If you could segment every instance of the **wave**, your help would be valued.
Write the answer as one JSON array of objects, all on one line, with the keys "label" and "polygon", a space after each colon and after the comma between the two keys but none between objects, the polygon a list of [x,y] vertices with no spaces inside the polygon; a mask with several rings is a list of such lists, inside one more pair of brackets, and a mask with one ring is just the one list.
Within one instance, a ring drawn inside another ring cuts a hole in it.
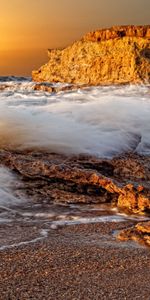
[{"label": "wave", "polygon": [[27,81],[31,80],[31,77],[16,76],[0,76],[0,83],[3,82],[12,82],[23,81]]},{"label": "wave", "polygon": [[18,179],[16,175],[11,172],[6,168],[2,167],[0,167],[0,209],[6,209],[6,207],[9,211],[9,207],[12,207],[19,204],[20,203],[24,201],[15,196],[13,192],[18,183]]},{"label": "wave", "polygon": [[150,86],[146,85],[134,86],[130,85],[124,86],[90,87],[85,90],[79,90],[68,92],[64,92],[56,94],[39,91],[33,91],[32,85],[35,84],[29,79],[19,79],[10,81],[6,89],[0,92],[0,148],[20,149],[31,148],[45,149],[51,152],[71,154],[85,153],[110,158],[123,152],[132,151],[147,155],[150,155],[150,124],[149,120],[150,112],[150,103],[149,99],[150,93]]}]

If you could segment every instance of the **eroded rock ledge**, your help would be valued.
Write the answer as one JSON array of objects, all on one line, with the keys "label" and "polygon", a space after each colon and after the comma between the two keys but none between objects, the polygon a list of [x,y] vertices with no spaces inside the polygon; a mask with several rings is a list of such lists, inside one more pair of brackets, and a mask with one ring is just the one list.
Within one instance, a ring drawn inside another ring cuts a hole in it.
[{"label": "eroded rock ledge", "polygon": [[86,34],[83,38],[84,41],[89,41],[96,42],[105,41],[111,39],[121,38],[126,37],[148,38],[150,39],[150,26],[147,25],[143,26],[136,26],[133,25],[129,26],[114,26],[108,29],[103,29],[94,31]]},{"label": "eroded rock ledge", "polygon": [[111,203],[118,206],[121,209],[133,213],[150,213],[150,157],[145,158],[134,154],[129,154],[110,160],[106,160],[88,156],[81,155],[68,157],[63,155],[29,151],[16,152],[0,151],[0,163],[19,173],[23,180],[25,179],[25,190],[28,191],[28,185],[35,196],[44,195],[48,201],[75,203],[81,202],[86,203]]},{"label": "eroded rock ledge", "polygon": [[[46,153],[43,151],[33,151],[29,150],[23,151],[12,151],[0,150],[0,165],[5,166],[17,173],[22,181],[21,185],[14,188],[14,192],[19,196],[23,194],[34,201],[42,203],[43,201],[49,203],[108,203],[127,213],[136,214],[143,214],[150,217],[150,157],[146,157],[131,153],[125,154],[110,160],[97,158],[92,156],[81,155],[68,157],[64,155],[52,153]],[[117,237],[121,240],[135,240],[146,245],[150,246],[150,222],[146,223],[143,222],[131,228],[123,230]]]},{"label": "eroded rock ledge", "polygon": [[98,30],[87,34],[80,40],[76,42],[64,49],[56,49],[48,50],[49,62],[41,67],[39,70],[32,72],[32,77],[34,81],[43,82],[65,82],[75,84],[97,85],[104,84],[114,84],[137,83],[150,83],[150,25],[146,26],[120,26],[107,29]]}]

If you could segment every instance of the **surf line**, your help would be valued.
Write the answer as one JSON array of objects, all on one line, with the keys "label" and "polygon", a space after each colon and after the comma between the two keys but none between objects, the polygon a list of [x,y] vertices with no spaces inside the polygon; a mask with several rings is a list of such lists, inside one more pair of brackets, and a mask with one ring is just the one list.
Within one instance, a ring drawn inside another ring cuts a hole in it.
[{"label": "surf line", "polygon": [[48,234],[48,230],[44,229],[43,228],[40,232],[40,236],[31,240],[27,241],[23,241],[23,242],[16,243],[9,245],[5,245],[0,247],[0,251],[4,251],[5,250],[14,248],[27,245],[30,244],[38,242],[46,238],[47,238]]}]

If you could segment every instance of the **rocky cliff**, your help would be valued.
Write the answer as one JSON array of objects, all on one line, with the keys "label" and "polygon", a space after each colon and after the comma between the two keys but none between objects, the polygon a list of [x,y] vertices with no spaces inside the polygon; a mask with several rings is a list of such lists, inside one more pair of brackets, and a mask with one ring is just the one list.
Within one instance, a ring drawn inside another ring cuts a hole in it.
[{"label": "rocky cliff", "polygon": [[80,40],[74,43],[70,46],[64,49],[48,50],[49,62],[41,67],[39,70],[32,72],[33,81],[60,82],[66,82],[76,84],[98,85],[101,84],[115,84],[138,83],[145,83],[150,82],[150,25],[148,26],[120,26],[107,29],[98,30],[87,34]]}]

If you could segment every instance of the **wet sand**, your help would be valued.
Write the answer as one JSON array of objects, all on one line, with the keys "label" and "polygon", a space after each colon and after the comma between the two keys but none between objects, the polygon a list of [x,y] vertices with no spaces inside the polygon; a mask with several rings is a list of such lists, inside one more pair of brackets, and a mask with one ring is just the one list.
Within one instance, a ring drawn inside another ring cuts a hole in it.
[{"label": "wet sand", "polygon": [[17,223],[4,225],[0,225],[1,233],[5,230],[5,235],[8,243],[9,235],[14,237],[14,243],[19,243],[19,241],[33,240],[38,236],[37,232],[44,232],[43,237],[35,242],[20,245],[10,248],[6,248],[0,251],[1,258],[0,267],[1,271],[0,300],[6,300],[51,299],[63,299],[67,300],[80,299],[117,299],[140,299],[149,300],[150,266],[150,253],[149,249],[132,242],[121,242],[116,240],[114,233],[135,223],[129,220],[128,222],[112,223],[107,222],[92,224],[84,224],[59,227],[53,230],[47,223],[43,229],[43,224],[23,224]]}]

